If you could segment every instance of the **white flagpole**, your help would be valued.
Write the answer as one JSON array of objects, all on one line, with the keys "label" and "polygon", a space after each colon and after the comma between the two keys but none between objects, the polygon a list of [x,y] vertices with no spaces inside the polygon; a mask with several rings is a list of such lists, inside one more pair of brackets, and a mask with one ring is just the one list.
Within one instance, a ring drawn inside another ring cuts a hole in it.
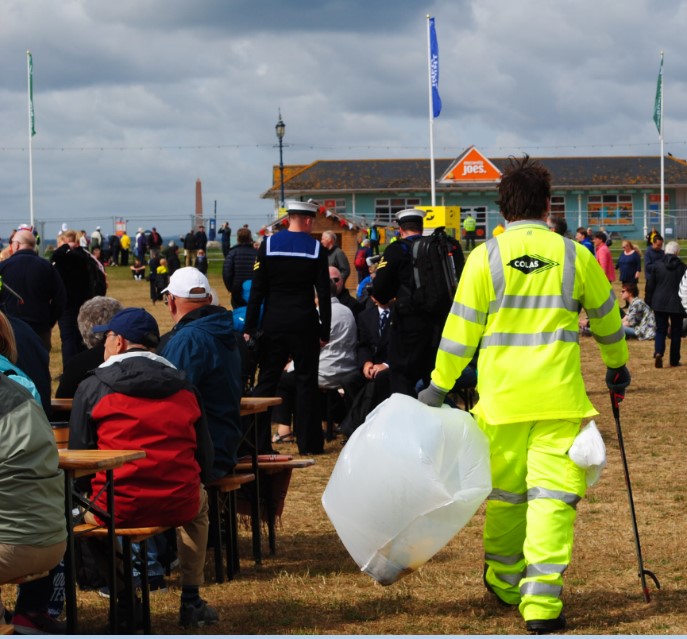
[{"label": "white flagpole", "polygon": [[33,121],[32,88],[32,68],[31,52],[27,50],[27,78],[28,84],[27,88],[28,94],[28,121],[29,149],[29,193],[30,215],[30,225],[34,227],[34,212],[33,189],[32,153]]},{"label": "white flagpole", "polygon": [[661,189],[660,194],[661,201],[660,208],[661,232],[661,236],[665,238],[665,200],[664,165],[664,138],[663,127],[664,99],[663,62],[664,52],[661,50],[661,71],[660,102],[661,106],[660,121],[660,185]]},{"label": "white flagpole", "polygon": [[426,14],[427,26],[427,51],[428,73],[428,100],[429,122],[430,159],[431,189],[431,205],[435,207],[436,203],[435,169],[434,160],[433,129],[433,118],[432,87],[431,53],[430,34],[430,15]]}]

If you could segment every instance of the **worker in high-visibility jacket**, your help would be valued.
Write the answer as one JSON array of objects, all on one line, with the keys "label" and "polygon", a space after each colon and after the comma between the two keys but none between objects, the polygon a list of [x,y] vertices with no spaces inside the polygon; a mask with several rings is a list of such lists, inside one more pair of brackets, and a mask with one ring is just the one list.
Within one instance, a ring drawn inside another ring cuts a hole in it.
[{"label": "worker in high-visibility jacket", "polygon": [[544,634],[563,629],[562,576],[571,559],[576,504],[586,495],[585,473],[566,454],[580,430],[582,420],[598,414],[587,397],[581,372],[578,323],[579,310],[585,309],[607,370],[606,383],[619,400],[631,380],[626,365],[628,354],[618,304],[605,275],[590,252],[580,244],[549,231],[545,222],[550,202],[550,174],[546,168],[526,156],[520,160],[512,160],[499,185],[501,211],[508,224],[505,232],[471,252],[445,325],[429,387],[420,393],[419,400],[431,406],[439,406],[478,349],[478,403],[472,411],[490,441],[493,490],[488,499],[484,532],[485,562],[484,585],[505,604],[518,605],[529,632]]},{"label": "worker in high-visibility jacket", "polygon": [[475,249],[476,227],[477,229],[476,220],[468,213],[467,217],[463,221],[463,229],[465,236],[466,246],[466,250]]}]

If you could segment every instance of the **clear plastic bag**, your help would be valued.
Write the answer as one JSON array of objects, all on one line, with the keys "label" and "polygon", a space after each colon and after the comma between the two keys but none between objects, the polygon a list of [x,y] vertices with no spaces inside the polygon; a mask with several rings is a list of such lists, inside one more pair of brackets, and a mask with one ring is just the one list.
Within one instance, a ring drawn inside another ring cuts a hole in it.
[{"label": "clear plastic bag", "polygon": [[374,410],[348,441],[341,453],[322,498],[323,506],[348,551],[361,569],[383,585],[388,585],[423,565],[464,527],[491,491],[491,482],[488,440],[468,413],[447,407],[431,408],[408,396],[395,394]]},{"label": "clear plastic bag", "polygon": [[568,452],[569,457],[580,467],[586,470],[586,480],[587,486],[592,486],[596,484],[600,478],[602,471],[606,464],[606,451],[604,442],[594,420],[585,425],[577,436]]}]

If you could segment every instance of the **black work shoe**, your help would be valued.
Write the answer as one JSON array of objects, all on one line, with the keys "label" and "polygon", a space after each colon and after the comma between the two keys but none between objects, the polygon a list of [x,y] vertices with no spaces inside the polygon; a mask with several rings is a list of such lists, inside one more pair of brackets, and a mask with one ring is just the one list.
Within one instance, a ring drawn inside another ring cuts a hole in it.
[{"label": "black work shoe", "polygon": [[495,597],[499,604],[506,607],[514,607],[518,605],[514,603],[512,604],[505,601],[497,594],[493,588],[488,582],[486,578],[488,566],[489,565],[485,564],[483,574],[483,583],[487,591],[491,593]]},{"label": "black work shoe", "polygon": [[566,621],[564,615],[562,614],[554,619],[530,620],[526,622],[526,628],[528,632],[539,635],[556,633],[556,632],[564,630],[566,627]]},{"label": "black work shoe", "polygon": [[182,602],[180,608],[180,613],[179,622],[182,627],[200,627],[217,623],[219,619],[218,613],[203,600],[199,599],[196,603],[188,603]]},{"label": "black work shoe", "polygon": [[655,368],[659,369],[663,368],[663,355],[658,353],[654,355],[655,363]]}]

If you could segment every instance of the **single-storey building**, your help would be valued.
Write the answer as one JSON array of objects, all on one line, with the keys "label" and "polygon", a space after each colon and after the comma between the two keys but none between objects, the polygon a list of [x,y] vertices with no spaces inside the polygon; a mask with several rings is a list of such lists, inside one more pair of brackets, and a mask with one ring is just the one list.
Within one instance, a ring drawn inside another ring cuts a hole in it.
[{"label": "single-storey building", "polygon": [[[631,238],[641,238],[654,226],[660,231],[661,172],[659,156],[608,156],[592,157],[538,158],[552,174],[552,213],[565,217],[570,229],[580,226],[599,228]],[[430,159],[319,160],[310,164],[284,167],[284,193],[286,199],[315,199],[333,213],[372,224],[391,225],[396,212],[405,208],[431,205]],[[469,212],[478,221],[478,235],[485,237],[502,220],[496,204],[497,184],[509,158],[488,158],[474,147],[470,147],[455,159],[434,159],[436,206],[460,206],[461,218]],[[667,238],[687,238],[687,161],[668,154],[664,159],[664,196],[665,234]],[[280,195],[280,171],[274,166],[272,186],[261,197],[274,200],[277,211]]]}]

